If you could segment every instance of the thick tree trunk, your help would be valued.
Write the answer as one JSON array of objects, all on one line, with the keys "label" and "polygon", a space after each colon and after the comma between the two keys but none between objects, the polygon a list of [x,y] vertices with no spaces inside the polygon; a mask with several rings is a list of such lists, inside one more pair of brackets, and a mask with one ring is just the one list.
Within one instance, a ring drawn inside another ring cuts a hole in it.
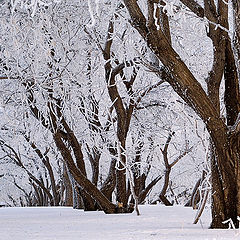
[{"label": "thick tree trunk", "polygon": [[[234,172],[234,168],[238,168],[236,165],[240,159],[237,158],[239,150],[235,148],[233,143],[229,142],[229,148],[224,151],[218,148],[212,144],[212,151],[213,155],[211,156],[212,180],[212,219],[211,228],[227,228],[228,226],[222,223],[228,219],[232,219],[233,223],[238,227],[237,215],[238,217],[238,189],[237,187],[238,183],[236,175],[238,171]],[[222,164],[226,162],[228,164]]]}]

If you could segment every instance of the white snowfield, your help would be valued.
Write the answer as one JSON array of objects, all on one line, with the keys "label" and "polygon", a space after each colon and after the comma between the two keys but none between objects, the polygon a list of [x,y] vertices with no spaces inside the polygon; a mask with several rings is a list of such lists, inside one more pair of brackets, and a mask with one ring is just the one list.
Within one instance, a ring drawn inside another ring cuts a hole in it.
[{"label": "white snowfield", "polygon": [[0,239],[3,240],[166,240],[226,240],[224,239],[235,240],[240,239],[240,232],[238,229],[224,230],[212,230],[208,229],[209,219],[209,215],[205,212],[201,222],[196,225],[192,224],[196,212],[189,208],[185,208],[180,206],[172,207],[167,207],[157,205],[153,206],[140,206],[141,216],[136,216],[136,213],[130,214],[107,215],[102,212],[86,212],[65,207],[56,207],[8,208],[0,208]]}]

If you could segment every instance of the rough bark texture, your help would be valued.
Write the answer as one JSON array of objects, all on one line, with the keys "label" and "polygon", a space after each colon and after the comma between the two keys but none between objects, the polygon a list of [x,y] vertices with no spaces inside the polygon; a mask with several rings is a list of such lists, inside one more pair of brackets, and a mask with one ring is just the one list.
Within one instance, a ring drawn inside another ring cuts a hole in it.
[{"label": "rough bark texture", "polygon": [[232,1],[233,5],[233,9],[234,25],[234,41],[233,41],[235,53],[236,54],[235,59],[237,63],[238,75],[239,79],[240,77],[240,4],[238,0],[234,0]]}]

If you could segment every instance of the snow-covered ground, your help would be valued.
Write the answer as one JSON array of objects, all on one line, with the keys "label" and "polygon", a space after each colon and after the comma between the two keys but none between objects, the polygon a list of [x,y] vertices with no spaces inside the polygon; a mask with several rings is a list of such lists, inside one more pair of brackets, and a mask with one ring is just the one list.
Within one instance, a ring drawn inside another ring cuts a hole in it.
[{"label": "snow-covered ground", "polygon": [[136,216],[136,213],[130,214],[107,215],[101,212],[85,212],[81,210],[75,210],[66,207],[32,208],[0,208],[0,240],[94,240],[172,240],[226,240],[224,239],[235,240],[240,239],[240,230],[211,230],[207,228],[209,223],[209,215],[206,211],[202,218],[201,222],[196,225],[192,224],[196,212],[189,208],[185,208],[180,206],[172,207],[167,207],[156,205],[154,206],[140,206],[141,216]]}]

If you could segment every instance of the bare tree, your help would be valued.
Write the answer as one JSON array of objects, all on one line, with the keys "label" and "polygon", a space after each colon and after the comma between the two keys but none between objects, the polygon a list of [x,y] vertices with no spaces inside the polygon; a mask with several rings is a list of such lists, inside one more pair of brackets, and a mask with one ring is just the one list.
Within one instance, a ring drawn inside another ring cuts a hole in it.
[{"label": "bare tree", "polygon": [[[181,1],[194,13],[200,17],[205,17],[208,21],[208,25],[209,29],[207,33],[209,37],[212,41],[214,57],[212,68],[206,80],[207,86],[207,94],[203,89],[201,85],[197,80],[178,54],[173,48],[165,33],[164,26],[155,25],[155,16],[154,9],[159,2],[150,0],[146,1],[147,7],[147,16],[144,15],[140,6],[136,0],[125,0],[124,3],[128,10],[130,17],[132,26],[137,30],[155,55],[161,62],[164,65],[167,76],[166,80],[183,100],[198,114],[205,124],[211,137],[212,189],[212,228],[222,228],[226,227],[223,223],[224,220],[231,218],[236,226],[238,224],[237,217],[239,214],[239,198],[240,200],[239,179],[239,122],[238,115],[240,106],[239,103],[239,89],[237,73],[235,61],[230,39],[228,32],[229,27],[228,18],[228,1],[219,0],[217,6],[213,0],[204,0],[204,8],[193,0],[189,1]],[[220,84],[223,80],[225,84],[225,97],[226,115],[227,123],[220,117]],[[240,49],[237,41],[235,47]],[[238,16],[235,22],[239,23]]]}]

